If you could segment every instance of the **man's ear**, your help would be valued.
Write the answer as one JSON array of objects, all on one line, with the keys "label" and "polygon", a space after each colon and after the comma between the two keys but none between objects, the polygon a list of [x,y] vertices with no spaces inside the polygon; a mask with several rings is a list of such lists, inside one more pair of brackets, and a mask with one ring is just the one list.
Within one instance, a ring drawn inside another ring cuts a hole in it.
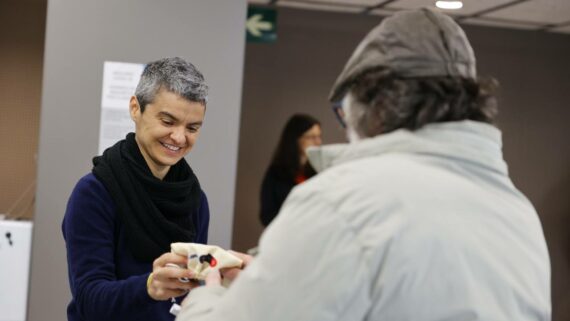
[{"label": "man's ear", "polygon": [[141,112],[140,105],[136,97],[136,96],[133,95],[130,99],[129,105],[129,109],[130,115],[132,120],[136,122]]}]

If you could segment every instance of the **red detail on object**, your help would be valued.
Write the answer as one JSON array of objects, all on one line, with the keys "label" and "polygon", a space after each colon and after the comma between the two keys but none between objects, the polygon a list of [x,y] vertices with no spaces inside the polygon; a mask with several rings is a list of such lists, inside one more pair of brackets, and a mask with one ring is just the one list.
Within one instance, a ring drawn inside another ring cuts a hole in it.
[{"label": "red detail on object", "polygon": [[215,267],[217,265],[217,261],[213,256],[210,261],[210,265],[211,267]]},{"label": "red detail on object", "polygon": [[307,180],[308,178],[302,173],[300,173],[295,176],[295,184],[300,184]]}]

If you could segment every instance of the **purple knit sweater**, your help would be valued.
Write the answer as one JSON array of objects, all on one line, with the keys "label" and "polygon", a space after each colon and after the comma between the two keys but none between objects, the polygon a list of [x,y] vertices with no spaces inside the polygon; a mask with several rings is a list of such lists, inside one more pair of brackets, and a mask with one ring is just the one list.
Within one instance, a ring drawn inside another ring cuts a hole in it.
[{"label": "purple knit sweater", "polygon": [[[156,301],[149,297],[146,290],[146,280],[152,269],[152,263],[142,263],[137,261],[128,250],[123,226],[117,216],[115,203],[102,183],[92,174],[88,174],[79,180],[70,197],[62,225],[63,235],[66,243],[69,281],[73,299],[68,306],[67,313],[69,321],[111,321],[115,320],[126,321],[130,320],[145,321],[174,321],[174,316],[169,313],[171,301]],[[207,240],[209,220],[209,209],[206,196],[202,191],[199,212],[192,213],[197,235],[194,242],[206,244]]]}]

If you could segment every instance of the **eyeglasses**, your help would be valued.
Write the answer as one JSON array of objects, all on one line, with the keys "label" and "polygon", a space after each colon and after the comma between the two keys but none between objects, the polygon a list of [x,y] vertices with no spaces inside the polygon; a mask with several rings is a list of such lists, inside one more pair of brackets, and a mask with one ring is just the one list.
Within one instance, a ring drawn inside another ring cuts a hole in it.
[{"label": "eyeglasses", "polygon": [[343,128],[346,128],[345,115],[345,114],[342,107],[342,101],[335,101],[337,102],[333,102],[331,106],[334,113],[338,121]]},{"label": "eyeglasses", "polygon": [[305,134],[301,136],[301,140],[302,139],[313,141],[321,140],[321,136],[320,135],[310,134]]}]

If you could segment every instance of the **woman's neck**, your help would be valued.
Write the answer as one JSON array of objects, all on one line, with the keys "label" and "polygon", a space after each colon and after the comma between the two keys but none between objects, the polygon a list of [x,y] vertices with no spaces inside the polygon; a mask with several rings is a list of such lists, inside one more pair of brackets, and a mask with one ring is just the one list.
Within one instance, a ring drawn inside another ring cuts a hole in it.
[{"label": "woman's neck", "polygon": [[307,156],[305,155],[301,155],[300,160],[300,168],[302,168],[306,165],[307,161]]}]

